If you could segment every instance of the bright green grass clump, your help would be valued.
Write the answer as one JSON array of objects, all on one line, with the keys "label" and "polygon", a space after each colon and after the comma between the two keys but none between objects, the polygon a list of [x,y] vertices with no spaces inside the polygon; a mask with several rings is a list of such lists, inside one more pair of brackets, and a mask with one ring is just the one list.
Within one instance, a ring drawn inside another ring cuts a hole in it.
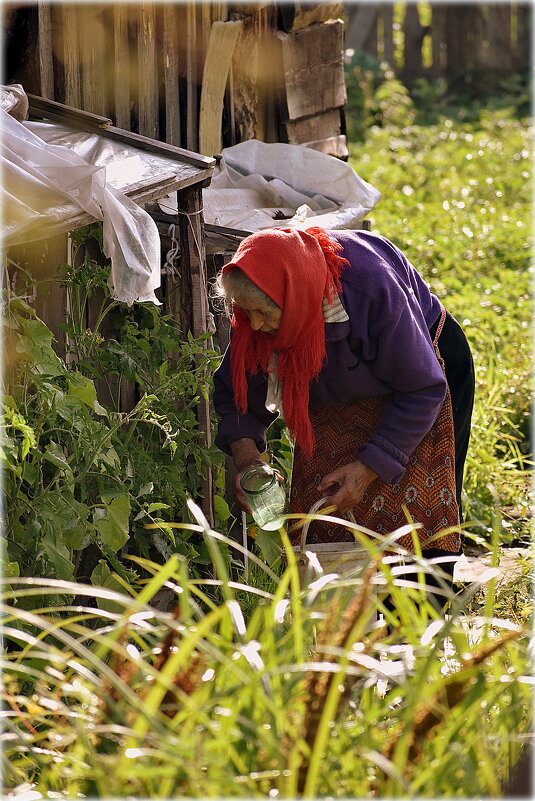
[{"label": "bright green grass clump", "polygon": [[[6,788],[31,791],[31,799],[50,798],[334,798],[499,797],[530,728],[530,687],[527,627],[486,617],[470,620],[463,615],[472,589],[454,600],[449,618],[441,618],[430,606],[418,583],[400,587],[392,582],[393,565],[380,565],[378,550],[368,541],[370,564],[344,576],[313,574],[300,586],[295,560],[286,540],[289,567],[268,593],[230,581],[220,547],[222,536],[210,530],[195,504],[188,504],[213,558],[217,578],[206,582],[189,578],[185,558],[175,554],[163,567],[142,562],[153,577],[138,595],[51,579],[16,578],[5,588],[2,635],[10,646],[3,663],[5,692],[3,775]],[[176,611],[167,614],[150,605],[162,585],[176,593]],[[32,595],[61,594],[65,600],[54,608],[25,610]],[[245,592],[260,599],[249,618],[239,601]],[[385,589],[392,594],[396,612],[390,612],[383,603]],[[493,578],[482,576],[492,606]],[[421,561],[421,568],[439,574],[439,566]],[[256,558],[255,565],[273,579],[270,569]],[[384,612],[389,628],[376,621],[378,612]]]},{"label": "bright green grass clump", "polygon": [[[465,477],[466,517],[473,532],[489,534],[492,504],[524,510],[528,503],[526,459],[531,449],[529,440],[531,393],[531,258],[531,120],[514,118],[512,110],[481,111],[478,120],[467,123],[444,117],[435,126],[395,125],[368,128],[366,142],[351,147],[351,162],[358,173],[382,192],[381,200],[370,214],[373,229],[392,240],[404,251],[434,291],[463,326],[473,350],[477,385],[471,444]],[[506,541],[512,538],[514,524],[504,515],[502,538]]]}]

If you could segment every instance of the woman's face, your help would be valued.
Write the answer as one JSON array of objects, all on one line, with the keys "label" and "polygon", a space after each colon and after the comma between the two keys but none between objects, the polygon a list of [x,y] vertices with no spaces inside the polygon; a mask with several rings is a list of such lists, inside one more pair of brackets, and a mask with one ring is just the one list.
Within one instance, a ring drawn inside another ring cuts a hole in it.
[{"label": "woman's face", "polygon": [[282,315],[282,311],[280,308],[274,309],[264,308],[256,302],[252,301],[234,299],[235,304],[238,306],[247,314],[251,327],[255,331],[260,331],[268,334],[275,335],[279,328]]}]

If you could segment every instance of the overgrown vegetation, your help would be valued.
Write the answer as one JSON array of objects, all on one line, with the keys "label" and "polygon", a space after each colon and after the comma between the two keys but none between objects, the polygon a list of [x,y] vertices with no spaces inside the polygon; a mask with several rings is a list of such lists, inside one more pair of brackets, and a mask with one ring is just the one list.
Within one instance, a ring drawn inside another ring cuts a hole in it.
[{"label": "overgrown vegetation", "polygon": [[[501,794],[531,727],[530,625],[531,599],[528,559],[515,583],[499,591],[494,569],[451,601],[448,618],[438,616],[419,586],[399,586],[369,540],[370,566],[344,577],[313,575],[303,589],[284,533],[288,569],[282,572],[278,540],[260,533],[246,571],[228,577],[235,544],[209,528],[196,504],[205,465],[220,465],[220,456],[202,446],[194,410],[218,358],[203,342],[182,338],[169,318],[148,305],[126,310],[106,297],[106,274],[84,250],[92,229],[75,242],[80,254],[62,275],[70,293],[66,361],[57,356],[49,329],[37,318],[19,276],[16,293],[8,280],[4,311],[6,353],[3,439],[5,540],[2,622],[4,687],[3,775],[7,793],[20,798],[125,797],[132,798],[495,797]],[[384,196],[372,214],[374,227],[401,247],[463,325],[473,347],[477,373],[477,397],[466,481],[465,508],[469,532],[492,546],[492,564],[497,564],[499,543],[525,538],[528,500],[530,364],[530,121],[516,115],[524,99],[506,109],[479,108],[471,115],[438,105],[440,88],[420,84],[413,96],[401,84],[384,77],[369,82],[361,145],[353,138],[352,161],[358,173],[381,189]],[[290,470],[292,447],[282,423],[272,428],[272,456],[283,471]],[[122,378],[137,384],[133,410],[124,411]],[[162,588],[173,596],[173,612],[160,611],[155,599]],[[89,297],[103,302],[90,329],[85,314]],[[423,119],[416,92],[427,104],[435,91],[434,118]],[[213,565],[211,577],[198,575],[201,563]],[[395,612],[383,603],[385,590],[393,597]],[[421,560],[422,574],[439,568]],[[513,506],[518,514],[509,520],[502,510]],[[229,514],[221,498],[220,521]]]},{"label": "overgrown vegetation", "polygon": [[[186,498],[200,497],[202,478],[210,464],[221,463],[218,453],[203,446],[196,415],[199,396],[206,393],[217,355],[200,340],[182,338],[171,320],[150,303],[130,309],[110,300],[106,289],[107,271],[86,254],[85,243],[99,227],[76,234],[83,254],[79,267],[66,266],[62,280],[68,288],[70,313],[66,325],[68,348],[66,361],[57,357],[51,332],[37,316],[22,291],[7,290],[3,320],[8,359],[5,374],[3,449],[6,570],[8,575],[51,576],[61,579],[83,578],[101,586],[121,587],[120,580],[134,586],[140,575],[123,561],[127,553],[164,561],[173,553],[182,553],[196,564],[209,562],[203,543],[184,530],[178,538],[170,528],[149,533],[143,525],[163,519],[187,520]],[[121,391],[125,379],[136,383],[137,397],[130,411],[121,411]],[[93,328],[87,328],[86,313],[89,297],[103,297]],[[100,332],[105,323],[108,331],[105,339]],[[100,383],[99,400],[95,381]]]},{"label": "overgrown vegetation", "polygon": [[[6,729],[3,756],[7,786],[32,787],[32,797],[222,798],[497,797],[530,731],[530,686],[527,633],[523,626],[487,618],[466,619],[462,613],[472,591],[456,599],[450,619],[440,618],[427,602],[418,583],[402,589],[392,584],[390,572],[395,566],[375,568],[379,552],[370,544],[371,565],[343,578],[322,575],[301,590],[294,557],[286,541],[289,566],[271,593],[231,582],[220,554],[221,535],[211,532],[199,511],[189,504],[212,554],[223,602],[215,605],[210,598],[210,583],[189,578],[185,557],[173,556],[164,567],[142,563],[154,576],[138,596],[49,580],[15,580],[5,593],[4,634],[11,646],[4,662]],[[58,592],[78,601],[28,613],[22,600]],[[162,585],[172,588],[177,604],[175,615],[163,614],[147,604]],[[250,618],[245,619],[236,589],[261,598]],[[388,611],[382,599],[386,590],[393,594],[396,612]],[[488,584],[489,610],[494,603],[491,573],[481,579]],[[108,611],[96,612],[86,601],[95,596]],[[389,629],[374,622],[378,611],[385,613]],[[421,562],[422,571],[438,572],[437,566]],[[256,567],[273,579],[267,564]]]},{"label": "overgrown vegetation", "polygon": [[434,124],[416,125],[418,106],[403,86],[404,103],[399,103],[399,82],[386,80],[372,96],[371,106],[383,105],[382,124],[367,128],[365,142],[351,146],[351,161],[357,172],[381,190],[383,196],[371,214],[373,228],[394,241],[405,252],[433,289],[463,326],[473,350],[477,378],[476,397],[465,484],[468,529],[488,541],[495,502],[504,510],[501,536],[504,542],[529,538],[530,473],[531,373],[531,224],[531,119],[517,116],[524,103],[524,94],[508,94],[509,106],[496,109],[490,101],[487,108],[480,103],[467,122],[465,108],[434,106]]}]

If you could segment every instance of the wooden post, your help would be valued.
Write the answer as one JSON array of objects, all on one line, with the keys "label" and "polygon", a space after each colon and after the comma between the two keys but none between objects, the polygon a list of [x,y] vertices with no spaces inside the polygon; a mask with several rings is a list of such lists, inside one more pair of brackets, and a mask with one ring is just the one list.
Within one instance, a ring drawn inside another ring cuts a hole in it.
[{"label": "wooden post", "polygon": [[154,4],[142,2],[138,8],[138,133],[155,139],[159,139],[158,79],[156,53],[156,10]]},{"label": "wooden post", "polygon": [[108,57],[106,43],[107,32],[103,19],[103,6],[79,5],[79,27],[82,34],[84,43],[83,54],[83,79],[82,83],[83,105],[84,110],[100,115],[107,115],[108,108],[105,78],[108,73],[106,61]]},{"label": "wooden post", "polygon": [[62,17],[63,56],[64,68],[64,101],[66,105],[72,106],[78,108],[81,104],[80,58],[80,52],[78,36],[78,12],[79,8],[75,5],[65,5],[61,7]]},{"label": "wooden post", "polygon": [[186,23],[185,27],[186,41],[185,45],[186,49],[186,80],[187,84],[186,93],[186,146],[189,150],[196,151],[198,148],[198,103],[197,92],[198,90],[196,40],[197,33],[196,14],[196,4],[188,3],[186,7]]},{"label": "wooden post", "polygon": [[38,7],[38,40],[39,62],[40,84],[40,95],[49,99],[54,99],[54,77],[53,68],[52,29],[51,10],[50,5],[39,2]]},{"label": "wooden post", "polygon": [[172,4],[165,3],[163,9],[164,73],[165,109],[166,130],[165,139],[167,143],[177,146],[181,146],[180,121],[179,65],[179,53],[177,31],[177,7]]},{"label": "wooden post", "polygon": [[[180,274],[178,278],[167,276],[167,306],[170,313],[179,324],[183,337],[189,329],[196,338],[208,331],[208,293],[206,260],[202,208],[202,186],[197,184],[178,192],[178,221],[181,261]],[[209,447],[211,443],[210,410],[209,401],[200,397],[197,415],[200,429],[203,433],[205,445]],[[213,526],[213,483],[211,470],[208,469],[202,484],[203,498],[201,505],[204,513]]]},{"label": "wooden post", "polygon": [[[187,269],[191,288],[191,330],[195,338],[208,331],[208,286],[206,266],[206,252],[204,240],[204,223],[202,213],[202,187],[197,184],[189,189],[178,193],[178,207],[180,218],[179,228],[180,234],[180,251],[182,258],[182,268],[183,282]],[[197,412],[199,427],[203,433],[206,447],[211,445],[210,402],[201,396]],[[214,525],[213,492],[212,470],[208,469],[206,477],[203,481],[203,498],[201,506],[210,524]]]},{"label": "wooden post", "polygon": [[129,53],[128,6],[122,3],[118,3],[113,6],[114,48],[114,67],[115,79],[114,83],[115,101],[115,124],[120,128],[130,130],[131,126],[130,107],[130,95],[131,67]]}]

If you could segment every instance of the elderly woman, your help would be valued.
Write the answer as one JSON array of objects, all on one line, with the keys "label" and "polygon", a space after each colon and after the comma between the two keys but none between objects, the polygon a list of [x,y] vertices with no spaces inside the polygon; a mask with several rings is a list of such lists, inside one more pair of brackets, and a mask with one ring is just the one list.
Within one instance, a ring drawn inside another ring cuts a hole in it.
[{"label": "elderly woman", "polygon": [[[394,531],[410,518],[421,525],[417,533],[425,556],[460,555],[460,494],[473,405],[474,369],[465,334],[400,250],[384,237],[367,231],[332,231],[277,228],[255,233],[243,240],[231,262],[225,266],[217,281],[233,312],[231,343],[214,378],[214,403],[220,422],[215,444],[233,457],[237,469],[236,496],[241,508],[248,508],[239,484],[240,474],[259,461],[266,448],[266,431],[280,410],[296,443],[290,504],[292,512],[307,512],[320,497],[328,495],[340,514],[352,511],[356,522],[382,535]],[[348,529],[317,521],[308,538],[313,542],[353,539]],[[414,551],[410,533],[398,542]],[[452,574],[455,559],[443,565]]]}]

